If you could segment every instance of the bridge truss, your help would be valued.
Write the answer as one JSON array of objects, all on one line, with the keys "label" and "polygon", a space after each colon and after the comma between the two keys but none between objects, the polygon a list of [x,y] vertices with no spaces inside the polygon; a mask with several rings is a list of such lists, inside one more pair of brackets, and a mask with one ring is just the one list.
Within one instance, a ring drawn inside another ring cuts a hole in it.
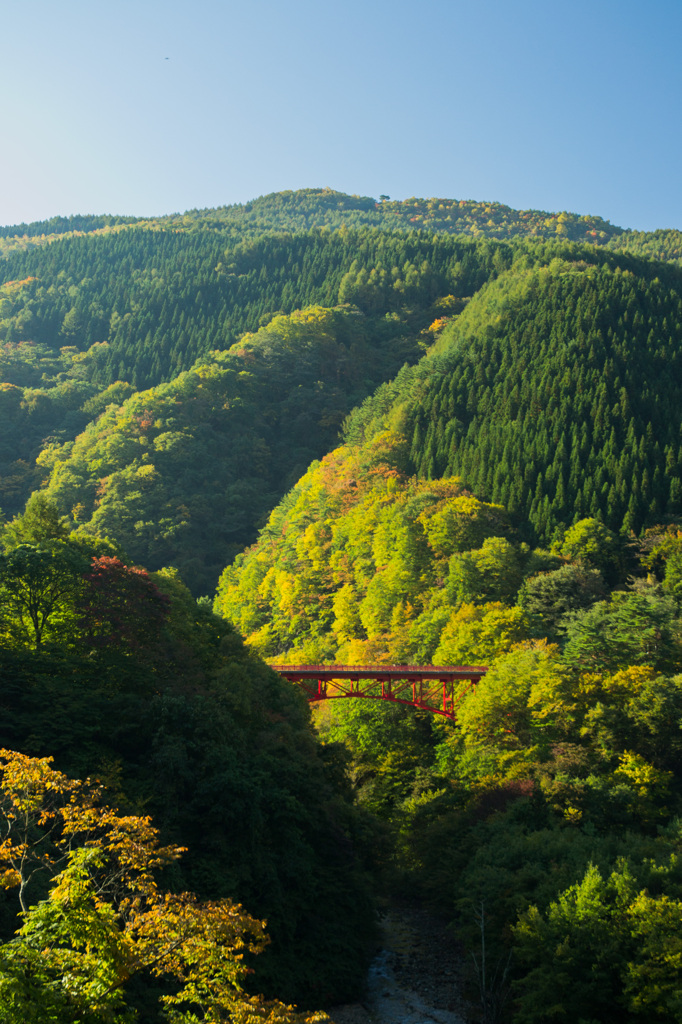
[{"label": "bridge truss", "polygon": [[310,702],[351,697],[389,701],[419,708],[452,720],[456,718],[456,706],[468,692],[473,689],[487,671],[487,667],[390,665],[381,666],[317,665],[274,665],[270,667],[282,677],[300,686]]}]

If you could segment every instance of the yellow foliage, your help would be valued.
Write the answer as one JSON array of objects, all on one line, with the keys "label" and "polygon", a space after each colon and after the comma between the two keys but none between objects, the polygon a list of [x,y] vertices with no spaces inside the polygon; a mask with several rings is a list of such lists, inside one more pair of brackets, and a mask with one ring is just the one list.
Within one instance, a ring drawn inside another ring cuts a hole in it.
[{"label": "yellow foliage", "polygon": [[441,635],[439,646],[434,656],[434,664],[488,665],[526,637],[528,624],[524,612],[518,607],[509,608],[500,602],[492,602],[484,605],[464,604],[452,613]]},{"label": "yellow foliage", "polygon": [[641,798],[647,798],[655,793],[659,796],[667,792],[674,776],[671,772],[660,770],[650,764],[639,754],[626,750],[619,758],[620,764],[614,775],[623,778],[636,787],[638,794]]},{"label": "yellow foliage", "polygon": [[[259,953],[268,942],[264,922],[251,917],[229,899],[203,902],[190,893],[163,893],[158,886],[156,871],[178,859],[183,849],[159,844],[158,833],[148,817],[124,815],[101,803],[102,789],[96,783],[71,779],[51,767],[52,758],[33,758],[7,750],[0,750],[0,833],[0,886],[18,887],[24,922],[11,945],[19,949],[18,963],[26,962],[33,992],[60,990],[60,1004],[69,1007],[69,1019],[79,1019],[84,1006],[111,1020],[121,1004],[123,983],[140,971],[171,982],[161,1000],[179,1022],[197,1019],[193,1011],[201,1009],[204,1021],[268,1021],[289,1024],[328,1020],[325,1015],[300,1015],[290,1006],[245,995],[240,985],[247,971],[242,959],[245,952]],[[38,871],[53,877],[49,897],[30,908],[26,904],[27,884]],[[53,942],[57,921],[59,942]]]},{"label": "yellow foliage", "polygon": [[611,675],[603,675],[599,673],[585,673],[580,676],[578,692],[580,699],[591,706],[597,701],[609,702],[613,700],[621,702],[640,693],[647,683],[651,682],[658,674],[655,669],[647,665],[631,665]]}]

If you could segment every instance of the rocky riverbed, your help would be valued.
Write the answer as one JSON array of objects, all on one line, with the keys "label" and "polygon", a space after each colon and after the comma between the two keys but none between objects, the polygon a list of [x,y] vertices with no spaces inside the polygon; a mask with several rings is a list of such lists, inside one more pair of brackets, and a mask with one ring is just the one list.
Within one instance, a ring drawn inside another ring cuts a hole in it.
[{"label": "rocky riverbed", "polygon": [[426,912],[415,908],[392,906],[382,918],[382,946],[369,968],[365,995],[362,1002],[333,1008],[328,1011],[334,1024],[466,1024],[467,1007],[461,995],[462,955],[451,935],[442,923]]}]

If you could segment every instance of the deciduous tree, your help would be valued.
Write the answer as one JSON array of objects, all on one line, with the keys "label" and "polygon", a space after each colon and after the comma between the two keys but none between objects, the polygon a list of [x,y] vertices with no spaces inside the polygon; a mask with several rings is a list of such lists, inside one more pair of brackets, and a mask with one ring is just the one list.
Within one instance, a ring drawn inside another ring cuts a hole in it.
[{"label": "deciduous tree", "polygon": [[0,753],[0,881],[5,888],[18,887],[23,921],[15,937],[0,947],[0,1013],[5,1024],[45,1021],[126,1024],[135,1018],[127,987],[133,977],[145,974],[159,980],[165,1016],[174,1024],[271,1021],[288,1024],[327,1020],[324,1015],[299,1015],[289,1006],[248,996],[241,985],[248,971],[242,959],[246,952],[258,953],[267,942],[264,922],[254,919],[229,900],[201,902],[191,894],[162,892],[155,873],[181,856],[181,849],[161,845],[149,818],[123,815],[102,803],[102,789],[94,783],[74,780],[51,768],[51,758],[36,759],[4,749]]}]

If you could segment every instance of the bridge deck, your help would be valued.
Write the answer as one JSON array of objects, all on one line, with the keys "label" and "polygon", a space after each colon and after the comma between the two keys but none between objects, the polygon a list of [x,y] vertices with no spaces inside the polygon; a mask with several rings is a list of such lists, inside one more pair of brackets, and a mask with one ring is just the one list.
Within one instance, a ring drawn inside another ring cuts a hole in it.
[{"label": "bridge deck", "polygon": [[280,665],[274,664],[270,667],[292,682],[311,678],[328,680],[339,679],[373,679],[377,681],[392,679],[431,679],[437,681],[460,679],[479,680],[487,671],[487,667],[479,666],[447,666],[389,665],[359,666],[339,664],[309,665]]}]

